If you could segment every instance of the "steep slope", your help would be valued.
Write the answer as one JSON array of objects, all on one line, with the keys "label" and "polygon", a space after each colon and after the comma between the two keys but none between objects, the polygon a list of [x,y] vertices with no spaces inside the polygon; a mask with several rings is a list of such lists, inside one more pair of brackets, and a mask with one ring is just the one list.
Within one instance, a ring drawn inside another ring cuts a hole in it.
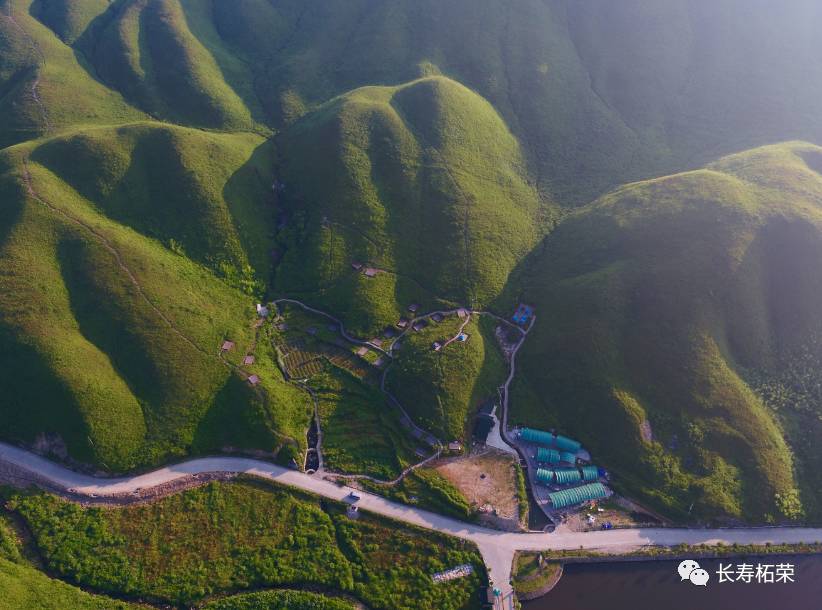
[{"label": "steep slope", "polygon": [[565,222],[546,240],[543,251],[531,268],[533,285],[529,295],[542,317],[522,353],[523,380],[513,418],[544,426],[557,423],[577,436],[618,473],[618,484],[679,515],[691,506],[695,516],[732,515],[760,520],[794,514],[786,500],[799,481],[802,500],[813,519],[820,519],[819,453],[809,441],[822,433],[818,401],[808,411],[762,399],[765,380],[781,379],[802,353],[818,353],[822,280],[817,264],[822,251],[822,149],[804,143],[761,148],[722,159],[706,169],[622,187]]},{"label": "steep slope", "polygon": [[80,57],[48,28],[30,14],[33,3],[28,0],[4,0],[0,5],[0,110],[0,146],[7,146],[69,125],[103,123],[116,123],[142,119],[145,115],[127,104],[120,94],[102,85],[89,70]]},{"label": "steep slope", "polygon": [[69,45],[73,43],[80,37],[87,27],[107,9],[110,4],[109,0],[40,0],[40,2],[32,4],[30,10],[39,21],[48,27],[64,42]]},{"label": "steep slope", "polygon": [[[285,152],[280,170],[281,198],[288,214],[280,238],[284,254],[278,269],[275,286],[279,290],[301,294],[338,312],[358,332],[372,331],[396,321],[408,303],[419,301],[431,303],[439,299],[482,306],[491,303],[499,294],[511,270],[538,239],[540,216],[537,194],[528,184],[518,143],[489,104],[466,88],[444,77],[430,77],[399,87],[368,87],[335,99],[307,116],[282,135],[280,148]],[[367,277],[351,267],[356,262],[378,270],[377,277]]]},{"label": "steep slope", "polygon": [[[108,9],[75,45],[88,56],[98,75],[106,84],[122,93],[125,98],[149,113],[178,123],[225,129],[252,129],[254,125],[249,107],[226,79],[230,75],[222,70],[213,55],[219,50],[218,36],[214,35],[205,40],[198,39],[189,27],[189,19],[180,2],[173,0],[139,0],[131,2],[112,3]],[[218,47],[209,51],[203,42],[210,42]],[[201,10],[203,3],[194,3],[192,11]],[[251,75],[246,72],[244,80],[250,83]]]},{"label": "steep slope", "polygon": [[[818,100],[822,91],[822,76],[814,67],[821,47],[817,35],[822,14],[815,0],[798,0],[785,7],[767,1],[726,0],[709,4],[696,0],[570,2],[565,0],[456,0],[446,3],[429,0],[337,0],[308,4],[299,0],[236,0],[123,0],[107,3],[96,0],[4,0],[0,44],[14,44],[8,58],[26,54],[25,71],[13,69],[4,86],[15,91],[6,108],[15,113],[15,126],[44,130],[44,110],[55,124],[111,121],[129,111],[122,100],[161,120],[218,129],[278,130],[338,95],[368,85],[396,85],[438,72],[466,85],[493,104],[522,145],[532,177],[544,199],[570,205],[585,203],[617,184],[689,168],[735,150],[796,137],[822,138]],[[43,91],[41,107],[32,92],[39,74]]]},{"label": "steep slope", "polygon": [[457,0],[446,2],[431,0],[335,0],[311,5],[295,0],[241,0],[231,3],[213,2],[214,25],[229,47],[248,59],[256,76],[255,90],[275,126],[285,124],[314,105],[351,89],[372,84],[395,84],[438,71],[470,87],[492,103],[522,143],[541,193],[565,204],[585,203],[615,184],[685,169],[736,150],[797,137],[822,138],[818,101],[822,92],[822,75],[814,68],[820,49],[817,34],[822,14],[815,0],[799,0],[787,6],[775,2],[668,0],[651,3],[643,0],[578,2],[566,0]]},{"label": "steep slope", "polygon": [[[261,140],[250,136],[217,136],[166,126],[140,124],[126,128],[93,130],[6,150],[0,159],[2,202],[0,265],[4,289],[0,298],[0,342],[9,356],[0,376],[4,400],[0,410],[4,437],[29,443],[39,439],[56,452],[117,470],[166,460],[169,456],[232,445],[273,450],[289,437],[300,438],[308,421],[307,399],[286,383],[263,346],[257,362],[265,382],[254,390],[233,370],[246,351],[255,345],[252,300],[240,288],[254,290],[253,270],[246,261],[260,259],[266,242],[253,244],[254,230],[240,240],[234,227],[254,220],[264,209],[254,153]],[[223,338],[235,340],[237,349],[223,358],[217,355]],[[174,211],[174,223],[166,222],[167,206]],[[72,172],[62,175],[70,160]]]}]

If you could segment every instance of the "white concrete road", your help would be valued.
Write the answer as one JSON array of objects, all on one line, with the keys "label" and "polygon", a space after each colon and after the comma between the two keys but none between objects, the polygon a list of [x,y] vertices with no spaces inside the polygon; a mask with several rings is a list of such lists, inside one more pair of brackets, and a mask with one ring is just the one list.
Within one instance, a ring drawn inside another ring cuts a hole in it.
[{"label": "white concrete road", "polygon": [[[822,543],[822,528],[777,528],[692,529],[650,528],[586,532],[524,533],[501,532],[460,521],[424,510],[394,502],[373,494],[358,491],[360,509],[423,528],[455,536],[476,543],[483,557],[493,584],[509,596],[511,589],[509,582],[514,551],[521,550],[595,549],[606,552],[620,553],[648,545],[709,544]],[[35,454],[0,442],[0,462],[20,468],[44,480],[56,489],[68,491],[75,495],[103,497],[129,494],[138,489],[147,489],[197,474],[220,472],[242,473],[267,479],[335,500],[343,501],[353,489],[256,459],[233,457],[215,457],[196,459],[163,468],[144,474],[118,478],[99,478],[74,472]]]}]

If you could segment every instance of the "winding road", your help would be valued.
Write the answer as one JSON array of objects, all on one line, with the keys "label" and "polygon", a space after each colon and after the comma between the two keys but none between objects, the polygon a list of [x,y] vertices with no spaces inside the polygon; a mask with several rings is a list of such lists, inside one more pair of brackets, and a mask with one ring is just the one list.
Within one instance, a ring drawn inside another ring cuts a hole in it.
[{"label": "winding road", "polygon": [[[648,528],[585,532],[525,533],[502,532],[463,522],[421,509],[394,502],[374,494],[358,491],[360,509],[418,527],[453,536],[476,543],[488,569],[492,584],[503,591],[503,597],[511,597],[510,581],[513,557],[516,551],[591,549],[613,553],[621,553],[649,545],[708,544],[759,544],[822,543],[822,528],[778,528],[690,529]],[[334,500],[344,501],[353,489],[256,459],[233,457],[213,457],[196,459],[158,469],[149,473],[117,478],[99,478],[75,472],[31,452],[0,442],[0,463],[28,473],[42,486],[74,499],[120,498],[130,496],[135,492],[209,473],[237,473],[258,477]]]}]

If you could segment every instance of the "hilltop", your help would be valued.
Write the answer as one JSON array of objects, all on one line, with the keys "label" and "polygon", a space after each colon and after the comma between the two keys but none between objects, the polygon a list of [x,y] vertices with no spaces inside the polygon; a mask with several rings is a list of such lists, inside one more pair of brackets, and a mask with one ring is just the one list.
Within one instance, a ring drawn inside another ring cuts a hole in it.
[{"label": "hilltop", "polygon": [[[537,193],[529,184],[519,145],[490,104],[463,86],[444,77],[429,77],[398,87],[368,87],[343,95],[304,117],[283,133],[278,142],[283,158],[279,174],[284,229],[278,236],[283,255],[277,270],[275,290],[303,295],[341,314],[353,330],[363,334],[396,322],[408,304],[472,303],[480,307],[497,299],[512,270],[536,242],[540,232],[540,208]],[[351,264],[376,270],[373,278]]]},{"label": "hilltop", "polygon": [[65,125],[121,122],[147,116],[185,125],[225,130],[279,131],[337,96],[370,85],[397,86],[423,76],[442,74],[476,92],[494,107],[523,148],[532,181],[544,200],[575,207],[619,184],[695,167],[724,154],[779,140],[822,137],[817,101],[822,91],[822,76],[814,68],[819,49],[817,35],[822,17],[813,0],[799,0],[786,6],[762,2],[744,23],[737,16],[752,12],[744,0],[705,4],[679,0],[650,4],[637,0],[580,2],[528,0],[397,0],[376,3],[371,0],[332,0],[314,5],[298,0],[239,0],[230,3],[188,0],[148,0],[105,2],[101,0],[4,0],[0,28],[3,61],[0,65],[0,143],[17,142]]}]

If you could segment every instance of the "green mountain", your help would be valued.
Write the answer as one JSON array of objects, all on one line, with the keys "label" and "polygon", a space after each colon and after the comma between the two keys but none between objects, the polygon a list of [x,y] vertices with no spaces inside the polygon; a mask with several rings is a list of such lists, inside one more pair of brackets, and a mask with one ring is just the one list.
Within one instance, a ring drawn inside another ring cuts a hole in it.
[{"label": "green mountain", "polygon": [[[229,447],[275,451],[284,444],[303,446],[312,405],[280,372],[266,329],[253,328],[254,301],[286,295],[340,316],[352,333],[372,337],[418,302],[424,310],[470,305],[507,315],[518,299],[534,302],[539,320],[525,346],[514,389],[513,420],[560,426],[583,439],[624,488],[671,514],[762,519],[794,514],[796,489],[809,519],[822,518],[815,442],[820,433],[816,381],[822,368],[816,349],[818,150],[807,144],[757,147],[796,140],[822,143],[822,74],[816,68],[822,12],[814,0],[781,3],[751,1],[388,0],[0,0],[0,345],[8,356],[0,372],[0,417],[4,439],[47,446],[80,461],[116,471],[164,461],[174,456]],[[496,386],[500,366],[489,330],[480,328],[458,357],[428,355],[425,338],[408,343],[412,354],[388,376],[418,422],[457,438],[477,404]],[[253,368],[237,369],[247,351],[257,357]],[[252,372],[263,380],[254,389],[243,380]],[[235,350],[219,355],[224,339],[234,340]]]},{"label": "green mountain", "polygon": [[[9,357],[0,374],[0,386],[5,397],[1,414],[5,437],[32,442],[40,435],[59,435],[71,456],[119,470],[196,450],[215,450],[226,444],[274,449],[282,442],[278,434],[300,439],[308,417],[306,398],[284,383],[266,348],[259,350],[260,367],[268,356],[266,386],[255,392],[233,372],[244,351],[255,349],[252,295],[259,283],[249,263],[266,258],[266,198],[270,160],[263,139],[250,135],[212,135],[153,122],[113,128],[96,128],[6,149],[0,155],[0,190],[3,199],[0,268],[4,289],[0,297],[0,343]],[[239,348],[225,357],[218,356],[223,338],[231,338]]]},{"label": "green mountain", "polygon": [[554,422],[581,438],[594,454],[616,471],[623,486],[663,507],[692,508],[696,515],[726,514],[758,519],[774,511],[776,493],[785,498],[798,486],[806,509],[819,519],[819,454],[814,442],[822,432],[822,407],[818,401],[773,400],[777,383],[796,393],[815,392],[818,384],[794,374],[799,364],[820,353],[822,282],[817,266],[822,247],[822,149],[804,143],[761,148],[724,158],[703,169],[621,187],[564,222],[546,241],[538,259],[533,262],[529,296],[543,316],[522,351],[523,378],[531,387],[519,389],[526,400],[516,403],[513,417],[544,426]]},{"label": "green mountain", "polygon": [[[283,188],[281,202],[288,221],[280,237],[284,255],[277,269],[275,290],[309,297],[344,316],[355,331],[363,332],[396,322],[408,303],[443,301],[487,305],[499,295],[511,271],[537,241],[540,231],[540,210],[537,193],[529,184],[519,145],[490,104],[463,86],[444,77],[429,77],[398,87],[367,87],[331,100],[284,131],[279,141],[283,158],[279,173]],[[351,267],[354,262],[379,270],[373,279]]]},{"label": "green mountain", "polygon": [[43,116],[31,94],[31,85],[40,75],[40,95],[51,125],[120,121],[141,112],[182,124],[224,129],[278,129],[336,96],[366,85],[400,85],[427,74],[441,73],[472,89],[490,102],[522,144],[534,182],[544,197],[566,204],[584,203],[614,185],[698,165],[722,154],[778,140],[820,137],[822,130],[816,103],[822,90],[822,76],[813,67],[821,45],[816,35],[822,14],[814,0],[799,0],[786,6],[758,1],[754,11],[745,0],[706,3],[693,0],[573,2],[566,0],[456,0],[446,3],[429,0],[332,0],[311,5],[298,0],[239,0],[229,3],[211,0],[4,0],[1,23],[0,97],[13,114],[4,113],[3,139],[26,138],[18,129],[43,129]]}]

